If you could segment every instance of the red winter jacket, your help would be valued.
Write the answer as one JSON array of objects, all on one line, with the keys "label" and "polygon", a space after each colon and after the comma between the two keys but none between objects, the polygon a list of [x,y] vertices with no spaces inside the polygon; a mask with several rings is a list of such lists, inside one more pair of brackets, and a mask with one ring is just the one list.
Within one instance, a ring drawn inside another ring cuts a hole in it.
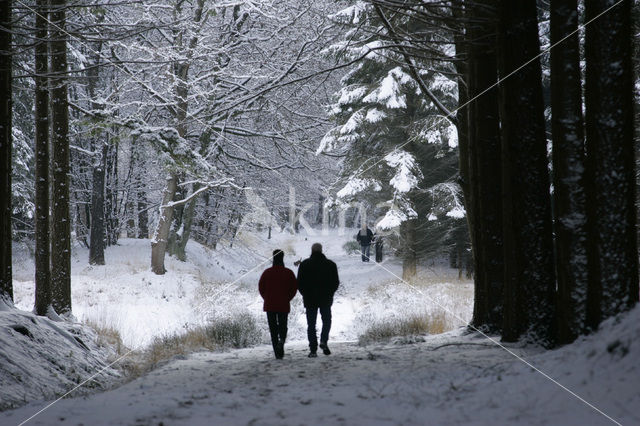
[{"label": "red winter jacket", "polygon": [[292,270],[280,265],[275,265],[265,270],[261,276],[259,282],[259,291],[264,301],[263,310],[267,312],[281,312],[286,313],[290,312],[290,301],[295,295],[297,291],[297,280]]}]

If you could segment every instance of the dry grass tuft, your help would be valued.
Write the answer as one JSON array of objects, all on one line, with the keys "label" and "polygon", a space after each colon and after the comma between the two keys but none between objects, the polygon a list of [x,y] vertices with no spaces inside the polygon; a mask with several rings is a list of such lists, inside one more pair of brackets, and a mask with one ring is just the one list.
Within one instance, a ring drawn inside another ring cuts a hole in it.
[{"label": "dry grass tuft", "polygon": [[359,336],[359,345],[365,345],[376,342],[385,342],[390,340],[395,337],[418,336],[428,334],[440,334],[447,331],[447,324],[446,315],[442,313],[434,315],[426,314],[415,314],[411,315],[406,318],[396,318],[386,322],[377,323],[369,326],[363,334]]},{"label": "dry grass tuft", "polygon": [[116,354],[120,356],[129,350],[124,345],[119,331],[114,328],[107,326],[98,324],[92,321],[85,321],[85,324],[95,331],[98,336],[97,343],[99,346],[104,347],[110,346],[115,350]]},{"label": "dry grass tuft", "polygon": [[262,335],[253,316],[248,313],[244,313],[232,317],[215,320],[205,326],[192,328],[181,334],[174,334],[156,338],[148,348],[140,354],[134,365],[130,367],[128,372],[130,376],[136,377],[154,369],[164,362],[176,357],[189,355],[188,354],[205,350],[211,351],[229,348],[244,348],[260,343]]}]

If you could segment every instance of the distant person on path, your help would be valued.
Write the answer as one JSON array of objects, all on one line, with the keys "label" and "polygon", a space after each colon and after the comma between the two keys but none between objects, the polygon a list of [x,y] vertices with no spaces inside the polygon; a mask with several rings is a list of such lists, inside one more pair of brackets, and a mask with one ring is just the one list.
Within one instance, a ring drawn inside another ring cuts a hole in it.
[{"label": "distant person on path", "polygon": [[331,355],[328,345],[329,334],[331,326],[331,309],[334,294],[339,287],[339,278],[336,264],[327,258],[322,252],[322,244],[314,243],[311,248],[311,256],[300,264],[298,271],[298,287],[303,299],[306,310],[307,323],[308,327],[307,331],[310,351],[308,357],[317,357],[318,344],[316,330],[316,323],[318,311],[320,311],[322,322],[322,327],[319,346],[325,355]]},{"label": "distant person on path", "polygon": [[363,223],[362,228],[358,232],[356,236],[356,240],[360,243],[361,247],[362,259],[363,262],[370,262],[370,247],[373,240],[374,236],[373,232],[368,228],[366,224]]},{"label": "distant person on path", "polygon": [[262,274],[259,281],[259,291],[264,301],[263,309],[267,314],[268,323],[274,352],[276,359],[282,359],[284,355],[284,345],[287,333],[287,325],[288,315],[290,311],[290,303],[297,291],[297,283],[295,275],[292,271],[284,266],[284,252],[278,249],[273,251],[273,266],[265,270]]},{"label": "distant person on path", "polygon": [[377,263],[378,263],[382,262],[383,258],[383,241],[382,236],[376,235],[374,233],[375,247],[375,259]]}]

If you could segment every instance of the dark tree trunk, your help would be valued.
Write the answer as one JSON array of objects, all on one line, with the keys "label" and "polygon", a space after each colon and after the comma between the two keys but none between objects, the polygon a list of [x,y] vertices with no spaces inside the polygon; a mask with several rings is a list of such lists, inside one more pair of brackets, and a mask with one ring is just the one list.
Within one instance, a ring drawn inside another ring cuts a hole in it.
[{"label": "dark tree trunk", "polygon": [[546,344],[552,344],[555,281],[549,185],[540,61],[536,59],[522,67],[526,63],[540,54],[535,0],[501,0],[499,11],[500,20],[498,61],[500,74],[503,81],[500,88],[502,135],[505,287],[503,340],[514,341],[525,333],[533,340]]},{"label": "dark tree trunk", "polygon": [[12,86],[11,19],[11,0],[0,1],[0,197],[2,204],[0,218],[0,303],[13,303],[12,269],[12,237],[11,220],[12,208],[11,199],[12,195],[11,188],[11,177],[12,167],[11,163],[12,149]]},{"label": "dark tree trunk", "polygon": [[89,258],[89,263],[93,265],[105,265],[104,253],[106,240],[105,229],[105,211],[104,207],[106,159],[108,152],[108,144],[103,144],[101,154],[96,161],[93,168],[92,198],[91,207],[91,228]]},{"label": "dark tree trunk", "polygon": [[138,194],[137,208],[138,210],[138,233],[137,238],[149,238],[148,217],[148,209],[146,195],[143,191],[139,191]]},{"label": "dark tree trunk", "polygon": [[35,161],[35,246],[35,308],[37,315],[46,315],[51,303],[50,262],[50,253],[51,245],[49,223],[49,122],[48,61],[47,23],[48,9],[48,0],[39,0],[35,19],[36,23],[35,70]]},{"label": "dark tree trunk", "polygon": [[476,266],[476,278],[481,276],[480,283],[483,287],[480,291],[481,297],[474,305],[473,325],[477,327],[481,326],[493,332],[497,332],[501,329],[502,321],[504,269],[503,260],[503,243],[501,163],[501,147],[498,106],[498,90],[494,86],[497,80],[496,37],[497,25],[496,0],[485,0],[474,5],[471,11],[475,21],[469,24],[469,97],[474,100],[469,104],[469,120],[471,140],[471,160],[475,169],[476,199],[474,205],[476,216],[482,219],[476,222],[476,242],[481,261]]},{"label": "dark tree trunk", "polygon": [[107,146],[105,168],[105,233],[107,246],[116,245],[120,228],[119,217],[119,211],[118,187],[118,159],[117,155],[118,149],[117,142],[113,142],[108,139]]},{"label": "dark tree trunk", "polygon": [[51,111],[53,158],[53,205],[52,238],[52,272],[51,276],[52,292],[52,304],[58,314],[71,313],[71,285],[70,280],[71,264],[70,260],[71,254],[69,196],[69,173],[70,169],[69,158],[67,76],[67,62],[65,22],[65,0],[51,0],[50,52],[51,56]]},{"label": "dark tree trunk", "polygon": [[[463,193],[468,227],[472,250],[470,260],[476,269],[482,262],[481,257],[482,253],[479,247],[479,227],[477,227],[478,213],[476,203],[478,198],[477,193],[476,163],[472,158],[471,142],[473,137],[470,126],[470,121],[474,119],[472,112],[466,106],[469,99],[469,92],[474,89],[470,88],[468,61],[469,63],[469,53],[468,28],[464,37],[463,30],[461,26],[454,37],[456,48],[456,60],[455,64],[458,75],[458,107],[456,111],[457,124],[460,183]],[[484,279],[484,275],[474,274],[474,317],[471,324],[480,324],[481,320],[476,320],[479,313],[483,312],[486,297]],[[465,19],[461,0],[457,0],[453,10],[454,18],[461,23]]]},{"label": "dark tree trunk", "polygon": [[[623,1],[601,16],[586,27],[585,56],[587,65],[585,94],[586,112],[587,178],[587,215],[589,243],[589,262],[587,323],[595,329],[602,320],[628,309],[638,301],[638,255],[635,235],[636,229],[634,158],[633,84],[631,54],[631,1]],[[586,20],[592,19],[614,4],[615,0],[587,0],[585,4]]]},{"label": "dark tree trunk", "polygon": [[554,45],[572,33],[575,34],[551,49],[551,87],[553,154],[554,211],[557,284],[557,318],[558,322],[557,337],[559,343],[569,343],[585,331],[587,284],[587,245],[585,171],[584,137],[582,113],[581,80],[579,50],[577,0],[551,0],[551,44]]},{"label": "dark tree trunk", "polygon": [[402,280],[409,280],[416,276],[417,259],[416,254],[416,247],[415,234],[416,220],[412,219],[405,222],[401,225],[401,235],[404,246],[402,252],[403,267],[402,276]]},{"label": "dark tree trunk", "polygon": [[[94,162],[92,168],[92,186],[91,197],[89,263],[93,265],[105,265],[105,259],[104,254],[105,246],[105,210],[104,206],[105,196],[105,186],[106,158],[108,154],[108,145],[105,141],[101,141],[106,135],[102,132],[98,132],[95,137],[98,143],[92,147],[95,153]],[[99,72],[101,60],[99,52],[102,50],[101,43],[97,43],[94,49],[96,53],[93,59],[93,67],[90,67],[87,73],[88,80],[87,89],[91,102],[91,108],[94,110],[102,109],[102,106],[92,101],[96,98],[95,92],[99,77]]]}]

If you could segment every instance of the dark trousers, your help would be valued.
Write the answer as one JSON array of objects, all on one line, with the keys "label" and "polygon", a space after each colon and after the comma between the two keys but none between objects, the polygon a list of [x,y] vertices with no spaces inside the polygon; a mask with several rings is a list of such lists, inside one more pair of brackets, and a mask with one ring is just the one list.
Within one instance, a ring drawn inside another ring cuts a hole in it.
[{"label": "dark trousers", "polygon": [[316,330],[316,324],[318,311],[319,309],[322,321],[322,326],[320,338],[321,343],[327,343],[331,326],[331,306],[322,306],[320,307],[307,307],[306,309],[307,323],[308,327],[307,331],[310,350],[314,353],[317,349],[318,345]]},{"label": "dark trousers", "polygon": [[278,312],[267,312],[267,316],[270,333],[274,352],[279,341],[283,344],[285,343],[287,332],[287,327],[288,313]]},{"label": "dark trousers", "polygon": [[382,262],[383,258],[383,244],[381,240],[376,240],[375,247],[375,258],[376,262]]},{"label": "dark trousers", "polygon": [[370,258],[370,245],[362,245],[361,247],[362,257],[362,261],[364,262],[368,262]]}]

